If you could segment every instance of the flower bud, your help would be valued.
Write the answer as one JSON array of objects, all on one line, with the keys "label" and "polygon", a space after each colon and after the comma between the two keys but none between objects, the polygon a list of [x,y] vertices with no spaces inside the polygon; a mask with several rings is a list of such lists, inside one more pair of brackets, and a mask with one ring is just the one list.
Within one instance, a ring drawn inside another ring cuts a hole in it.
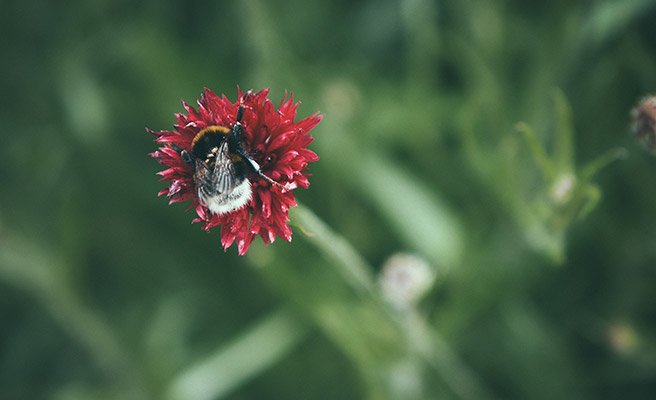
[{"label": "flower bud", "polygon": [[643,99],[640,102],[632,111],[632,126],[633,134],[641,145],[653,154],[656,154],[656,97],[651,96]]},{"label": "flower bud", "polygon": [[563,205],[569,201],[576,186],[576,176],[570,173],[566,173],[557,178],[551,188],[550,193],[551,197],[556,204]]},{"label": "flower bud", "polygon": [[384,297],[394,305],[399,308],[404,309],[416,303],[426,292],[432,285],[435,279],[435,275],[430,265],[423,259],[414,255],[401,253],[391,256],[383,267],[380,276],[380,284]]}]

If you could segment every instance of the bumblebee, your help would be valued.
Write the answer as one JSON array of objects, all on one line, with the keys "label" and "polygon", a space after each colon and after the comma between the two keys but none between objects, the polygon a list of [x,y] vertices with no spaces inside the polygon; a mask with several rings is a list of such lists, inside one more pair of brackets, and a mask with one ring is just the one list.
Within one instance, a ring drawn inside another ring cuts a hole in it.
[{"label": "bumblebee", "polygon": [[200,131],[193,139],[190,151],[185,150],[175,145],[174,150],[178,151],[185,162],[192,166],[194,171],[193,179],[199,202],[213,214],[224,214],[241,208],[248,204],[252,196],[251,181],[248,177],[253,175],[261,177],[273,185],[284,187],[262,173],[259,165],[244,148],[243,120],[244,106],[240,105],[238,110],[237,117],[232,129],[222,126],[209,126]]}]

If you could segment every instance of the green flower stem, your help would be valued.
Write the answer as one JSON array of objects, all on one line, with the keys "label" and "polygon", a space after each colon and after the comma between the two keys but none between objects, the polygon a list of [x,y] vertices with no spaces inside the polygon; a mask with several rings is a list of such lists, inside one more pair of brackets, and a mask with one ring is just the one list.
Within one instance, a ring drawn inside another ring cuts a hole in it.
[{"label": "green flower stem", "polygon": [[628,155],[627,149],[622,148],[614,148],[602,154],[586,165],[582,170],[580,175],[582,180],[587,181],[591,179],[602,169],[611,163],[617,160],[625,159]]},{"label": "green flower stem", "polygon": [[[268,268],[261,269],[280,285],[287,285],[280,289],[307,308],[310,315],[324,331],[354,362],[364,379],[370,398],[383,399],[412,399],[429,398],[436,393],[427,393],[431,384],[426,374],[432,370],[459,398],[472,399],[492,398],[477,378],[421,316],[413,310],[400,311],[392,308],[384,300],[374,283],[371,269],[346,240],[334,232],[308,208],[300,206],[290,213],[293,221],[310,233],[303,236],[329,260],[346,283],[359,293],[368,295],[355,297],[342,294],[338,299],[326,297],[325,293],[340,292],[333,282],[329,291],[320,288],[324,283],[309,270],[302,275],[297,271],[286,271],[281,268],[267,273]],[[416,384],[407,386],[397,383],[409,377]],[[293,289],[300,286],[310,287],[297,296]],[[286,282],[293,279],[298,282],[292,283]],[[280,276],[284,273],[290,277]]]},{"label": "green flower stem", "polygon": [[472,370],[461,360],[439,333],[434,330],[429,329],[424,319],[413,308],[404,313],[404,325],[409,338],[424,361],[436,371],[455,394],[461,399],[493,399],[491,393]]},{"label": "green flower stem", "polygon": [[573,171],[575,167],[574,152],[574,130],[572,118],[572,111],[569,103],[566,98],[564,93],[559,89],[554,89],[553,98],[555,110],[556,126],[556,133],[554,155],[554,162],[556,166],[557,173]]},{"label": "green flower stem", "polygon": [[521,122],[516,125],[516,129],[523,134],[525,140],[530,150],[536,164],[544,179],[549,182],[556,178],[556,168],[541,144],[532,128],[526,123]]},{"label": "green flower stem", "polygon": [[301,227],[310,230],[305,233],[305,238],[321,251],[322,254],[333,263],[339,273],[343,276],[344,280],[360,293],[373,294],[375,289],[374,279],[372,273],[372,269],[366,262],[345,239],[335,233],[320,219],[309,209],[298,203],[298,207],[290,208],[290,219]]}]

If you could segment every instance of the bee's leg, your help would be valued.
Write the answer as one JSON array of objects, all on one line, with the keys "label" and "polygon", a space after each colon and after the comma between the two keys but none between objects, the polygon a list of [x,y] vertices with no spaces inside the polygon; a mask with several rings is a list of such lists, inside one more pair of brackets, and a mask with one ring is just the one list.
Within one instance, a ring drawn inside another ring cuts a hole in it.
[{"label": "bee's leg", "polygon": [[242,104],[240,104],[237,115],[236,121],[234,125],[233,126],[233,135],[237,143],[241,143],[243,139],[243,126],[242,124],[243,116],[245,108]]},{"label": "bee's leg", "polygon": [[260,177],[264,179],[268,182],[273,185],[278,186],[284,189],[285,187],[281,184],[275,181],[271,178],[267,176],[262,172],[258,163],[254,160],[242,149],[238,149],[238,154],[244,158],[247,162],[251,170]]},{"label": "bee's leg", "polygon": [[252,171],[271,184],[285,189],[283,185],[275,181],[262,173],[259,164],[254,160],[252,158],[243,147],[243,127],[242,122],[245,108],[243,104],[243,98],[242,98],[238,109],[236,121],[233,127],[234,148],[229,149],[239,154],[244,160],[246,160]]},{"label": "bee's leg", "polygon": [[193,166],[194,164],[193,160],[190,154],[186,150],[182,150],[180,153],[182,157],[183,160],[188,164]]},{"label": "bee's leg", "polygon": [[257,174],[271,184],[275,186],[277,186],[283,189],[285,189],[285,186],[280,183],[275,181],[271,178],[265,175],[258,169],[256,172]]},{"label": "bee's leg", "polygon": [[171,144],[170,147],[175,151],[179,153],[184,161],[188,164],[190,165],[194,165],[193,159],[192,158],[188,151],[182,149],[182,148],[175,144]]}]

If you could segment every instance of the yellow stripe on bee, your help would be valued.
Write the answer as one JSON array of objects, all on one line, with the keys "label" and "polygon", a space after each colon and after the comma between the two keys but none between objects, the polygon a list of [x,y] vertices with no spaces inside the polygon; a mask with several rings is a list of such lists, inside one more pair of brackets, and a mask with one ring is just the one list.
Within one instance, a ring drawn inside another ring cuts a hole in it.
[{"label": "yellow stripe on bee", "polygon": [[200,140],[208,133],[217,133],[222,135],[226,135],[231,132],[229,128],[221,126],[212,125],[205,128],[196,134],[196,135],[192,141],[192,149],[196,144],[199,140]]},{"label": "yellow stripe on bee", "polygon": [[232,153],[234,154],[230,154],[230,158],[232,162],[239,162],[243,161],[243,158],[238,154]]}]

